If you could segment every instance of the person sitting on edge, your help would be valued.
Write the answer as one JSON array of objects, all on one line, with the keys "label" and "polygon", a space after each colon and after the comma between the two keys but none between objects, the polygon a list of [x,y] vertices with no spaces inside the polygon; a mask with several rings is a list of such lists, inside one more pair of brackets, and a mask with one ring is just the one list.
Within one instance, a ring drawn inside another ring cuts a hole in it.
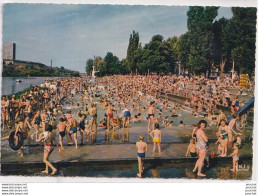
[{"label": "person sitting on edge", "polygon": [[188,146],[187,153],[186,151],[186,156],[187,158],[190,152],[190,156],[193,157],[197,157],[198,156],[196,150],[197,152],[196,147],[197,146],[193,143],[195,143],[195,139],[193,137],[192,139],[191,137],[190,142]]}]

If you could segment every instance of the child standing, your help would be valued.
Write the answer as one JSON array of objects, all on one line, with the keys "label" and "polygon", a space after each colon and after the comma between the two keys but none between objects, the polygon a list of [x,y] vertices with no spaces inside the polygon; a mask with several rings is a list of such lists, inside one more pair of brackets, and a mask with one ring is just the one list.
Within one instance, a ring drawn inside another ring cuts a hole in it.
[{"label": "child standing", "polygon": [[160,155],[161,151],[161,145],[160,147],[161,139],[161,131],[159,129],[159,124],[155,124],[155,130],[153,130],[150,134],[153,139],[154,145],[153,149],[153,153],[155,152],[156,148],[157,145],[159,153]]},{"label": "child standing", "polygon": [[241,143],[241,135],[243,134],[240,133],[235,134],[237,135],[237,139],[235,140],[237,140],[236,142],[238,145],[240,149]]},{"label": "child standing", "polygon": [[233,150],[232,154],[229,156],[233,158],[233,168],[231,169],[230,170],[234,172],[238,171],[238,167],[239,155],[238,145],[236,142],[233,146],[234,152]]},{"label": "child standing", "polygon": [[137,176],[141,178],[142,177],[143,169],[143,161],[145,157],[145,153],[147,150],[147,144],[148,143],[144,142],[144,136],[142,135],[140,135],[138,139],[140,141],[136,142],[137,153],[138,163],[139,174],[138,172],[137,175]]},{"label": "child standing", "polygon": [[219,144],[217,150],[218,150],[218,154],[221,155],[222,155],[223,151],[224,151],[223,142],[222,138],[220,137],[218,133],[217,132],[217,137],[218,139],[215,144]]}]

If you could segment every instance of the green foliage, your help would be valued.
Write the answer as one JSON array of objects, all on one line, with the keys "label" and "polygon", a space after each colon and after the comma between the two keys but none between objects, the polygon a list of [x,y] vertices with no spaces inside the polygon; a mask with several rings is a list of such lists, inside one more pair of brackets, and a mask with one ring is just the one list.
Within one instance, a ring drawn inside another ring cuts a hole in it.
[{"label": "green foliage", "polygon": [[218,13],[218,7],[205,7],[193,6],[195,7],[190,7],[187,13],[188,19],[187,21],[188,31],[190,41],[188,42],[190,45],[189,61],[188,62],[194,74],[201,73],[205,73],[206,71],[210,71],[211,65],[213,61],[212,56],[212,46],[214,38],[214,35],[212,31],[213,26],[213,22],[216,17]]},{"label": "green foliage", "polygon": [[87,74],[91,74],[91,73],[93,69],[93,59],[88,59],[86,63],[86,65],[85,69]]},{"label": "green foliage", "polygon": [[[116,74],[123,74],[134,73],[144,74],[151,73],[164,74],[175,73],[178,69],[179,62],[182,70],[186,70],[193,74],[199,75],[203,73],[210,72],[216,67],[222,71],[231,71],[233,60],[235,63],[235,70],[241,73],[252,73],[255,68],[255,47],[256,25],[256,8],[232,8],[233,17],[229,19],[222,18],[218,20],[215,20],[218,14],[219,7],[206,7],[194,6],[189,8],[187,15],[188,16],[187,23],[188,31],[178,37],[174,36],[165,40],[162,35],[154,35],[150,41],[143,47],[141,46],[139,33],[134,31],[130,34],[127,52],[127,57],[121,61],[109,51],[103,60],[100,56],[93,61],[99,72],[97,76],[102,76]],[[87,73],[92,72],[93,60],[88,59],[86,69]]]},{"label": "green foliage", "polygon": [[57,76],[55,77],[62,76],[69,76],[67,75],[78,77],[79,75],[80,77],[79,72],[66,69],[63,67],[59,68],[55,67],[54,68],[46,66],[46,65],[35,63],[24,63],[16,62],[13,64],[7,64],[9,65],[4,64],[3,67],[2,76],[5,77],[21,77],[28,76],[28,75],[33,77],[50,76]]},{"label": "green foliage", "polygon": [[155,35],[150,42],[150,43],[146,44],[143,49],[138,49],[137,59],[138,61],[137,65],[140,74],[145,74],[149,72],[161,73],[162,74],[167,74],[174,71],[174,64],[173,52],[171,48],[171,42],[163,40],[163,36],[159,35]]},{"label": "green foliage", "polygon": [[139,47],[140,49],[139,38],[139,32],[135,33],[135,31],[132,32],[134,33],[130,35],[128,48],[127,51],[127,62],[129,66],[131,71],[135,72],[137,67],[137,54]]},{"label": "green foliage", "polygon": [[255,50],[256,28],[256,16],[257,8],[232,8],[233,16],[229,21],[223,30],[224,40],[225,47],[229,53],[230,59],[231,62],[235,61],[235,68],[238,72],[251,74],[255,69]]}]

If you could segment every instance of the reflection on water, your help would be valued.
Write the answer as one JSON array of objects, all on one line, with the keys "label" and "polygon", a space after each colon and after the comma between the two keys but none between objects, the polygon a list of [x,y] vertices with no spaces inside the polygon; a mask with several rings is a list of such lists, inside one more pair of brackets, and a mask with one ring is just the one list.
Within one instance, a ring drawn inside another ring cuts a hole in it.
[{"label": "reflection on water", "polygon": [[114,130],[106,131],[105,134],[105,143],[109,143],[107,144],[113,143],[114,139],[115,140],[121,143],[129,143],[129,128],[120,128],[122,129]]}]

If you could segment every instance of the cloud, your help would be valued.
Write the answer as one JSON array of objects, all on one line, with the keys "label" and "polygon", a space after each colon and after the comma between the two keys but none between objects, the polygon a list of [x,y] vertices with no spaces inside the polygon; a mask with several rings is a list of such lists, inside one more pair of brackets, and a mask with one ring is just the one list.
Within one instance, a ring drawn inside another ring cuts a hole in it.
[{"label": "cloud", "polygon": [[[91,5],[35,4],[5,4],[4,9],[3,38],[4,42],[15,42],[17,45],[17,58],[23,60],[29,60],[44,63],[49,65],[52,58],[54,66],[63,66],[67,68],[85,72],[85,63],[88,58],[93,58],[94,55],[104,57],[106,53],[110,51],[121,59],[126,57],[126,53],[129,37],[133,30],[139,33],[142,45],[150,41],[151,37],[156,34],[161,34],[166,39],[175,35],[179,36],[187,31],[186,25],[187,19],[186,13],[189,7],[183,6],[142,6],[110,5]],[[220,15],[229,15],[230,8],[226,8],[221,11]]]}]

